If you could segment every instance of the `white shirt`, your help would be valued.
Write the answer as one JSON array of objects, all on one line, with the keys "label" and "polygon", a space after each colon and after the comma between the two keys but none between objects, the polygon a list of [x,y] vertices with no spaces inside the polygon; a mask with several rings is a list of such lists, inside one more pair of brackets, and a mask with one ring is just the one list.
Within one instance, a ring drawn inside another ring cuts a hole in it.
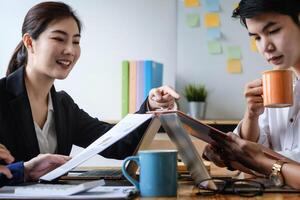
[{"label": "white shirt", "polygon": [[57,142],[55,126],[54,115],[53,103],[52,102],[51,94],[49,94],[48,97],[48,108],[47,119],[42,129],[39,126],[35,121],[34,123],[35,129],[40,151],[40,153],[55,153],[57,146]]},{"label": "white shirt", "polygon": [[[292,107],[282,108],[266,108],[263,114],[259,118],[259,129],[260,133],[259,136],[258,143],[262,144],[285,156],[298,162],[300,162],[300,136],[299,138],[300,130],[300,118],[299,114],[300,102],[300,80],[296,80],[294,86],[294,104]],[[240,132],[242,120],[238,125],[234,132],[239,134]]]}]

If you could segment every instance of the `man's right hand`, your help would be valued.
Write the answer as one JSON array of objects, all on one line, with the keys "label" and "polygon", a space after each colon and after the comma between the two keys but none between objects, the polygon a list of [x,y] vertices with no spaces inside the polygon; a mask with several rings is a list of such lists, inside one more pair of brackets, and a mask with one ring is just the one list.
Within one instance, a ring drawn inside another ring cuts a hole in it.
[{"label": "man's right hand", "polygon": [[[0,144],[0,160],[1,160],[8,164],[13,162],[14,161],[14,157],[10,154],[9,149],[8,151],[4,145]],[[0,173],[3,173],[7,178],[11,179],[12,177],[11,171],[5,166],[4,165],[0,165]]]},{"label": "man's right hand", "polygon": [[246,99],[247,103],[247,109],[246,114],[247,118],[251,119],[254,118],[258,118],[264,111],[263,100],[263,96],[262,98],[263,92],[262,79],[257,79],[247,84],[245,88],[244,95]]}]

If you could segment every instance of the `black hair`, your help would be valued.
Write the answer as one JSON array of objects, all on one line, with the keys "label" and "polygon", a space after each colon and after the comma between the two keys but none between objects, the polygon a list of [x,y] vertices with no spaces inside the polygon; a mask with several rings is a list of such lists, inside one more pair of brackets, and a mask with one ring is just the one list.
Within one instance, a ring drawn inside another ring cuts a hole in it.
[{"label": "black hair", "polygon": [[300,23],[298,17],[300,13],[300,0],[241,0],[238,6],[233,12],[232,17],[235,18],[240,18],[240,22],[246,27],[247,27],[246,20],[246,18],[252,18],[260,14],[268,12],[274,12],[290,16],[295,23],[300,26]]},{"label": "black hair", "polygon": [[[79,30],[79,34],[81,31],[82,25],[79,19],[74,12],[70,6],[64,3],[60,2],[43,2],[36,5],[29,10],[24,19],[22,27],[22,36],[27,32],[33,39],[37,39],[41,33],[45,30],[50,23],[55,20],[59,20],[71,17],[76,21]],[[27,65],[27,50],[24,45],[22,40],[17,46],[11,58],[7,69],[6,76],[7,76],[22,66]]]}]

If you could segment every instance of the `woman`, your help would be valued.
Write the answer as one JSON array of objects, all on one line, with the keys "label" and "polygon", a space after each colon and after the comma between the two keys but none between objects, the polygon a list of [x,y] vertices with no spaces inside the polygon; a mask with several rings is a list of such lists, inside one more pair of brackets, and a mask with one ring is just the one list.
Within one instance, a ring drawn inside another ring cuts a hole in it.
[{"label": "woman", "polygon": [[[0,80],[0,141],[11,153],[15,157],[16,161],[29,160],[41,153],[54,153],[68,155],[73,144],[83,147],[87,146],[110,129],[113,125],[103,122],[91,117],[84,111],[77,106],[69,95],[64,91],[56,92],[53,84],[56,79],[65,79],[72,69],[80,56],[81,23],[78,18],[69,6],[63,3],[57,2],[43,2],[31,8],[25,17],[22,28],[22,40],[16,49],[9,63],[6,77]],[[149,97],[143,104],[137,113],[144,113],[149,110],[154,110],[159,108],[168,109],[173,109],[175,98],[179,98],[179,95],[169,87],[165,86],[150,90]],[[123,139],[111,146],[100,154],[106,157],[121,159],[132,154],[135,148],[142,136],[147,124],[145,124]]]},{"label": "woman", "polygon": [[[230,136],[233,142],[227,144],[227,153],[217,151],[215,147],[207,146],[204,152],[204,155],[221,167],[226,165],[238,169],[245,169],[242,167],[247,167],[271,177],[277,181],[278,185],[284,184],[283,179],[290,186],[296,188],[300,188],[300,181],[297,170],[300,169],[299,164],[294,163],[286,160],[292,159],[300,163],[300,115],[298,115],[299,110],[300,92],[300,84],[299,80],[295,81],[294,94],[294,106],[287,108],[264,108],[262,96],[262,82],[261,79],[246,84],[245,95],[247,102],[247,108],[243,119],[235,131],[242,138],[252,142],[248,142],[233,135]],[[291,68],[299,79],[300,73],[300,1],[296,0],[241,0],[240,5],[233,11],[233,17],[239,18],[248,31],[250,36],[254,38],[260,54],[270,63],[281,69]],[[261,146],[253,142],[257,142],[266,146],[287,157],[282,159],[276,159],[267,157],[261,150]],[[236,163],[227,162],[231,160]],[[279,180],[282,176],[283,180]]]}]

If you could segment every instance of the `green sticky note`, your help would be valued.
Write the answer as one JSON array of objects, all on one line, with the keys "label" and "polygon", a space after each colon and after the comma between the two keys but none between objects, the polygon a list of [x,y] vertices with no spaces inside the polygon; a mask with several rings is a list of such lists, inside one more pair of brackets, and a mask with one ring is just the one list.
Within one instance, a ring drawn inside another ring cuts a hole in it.
[{"label": "green sticky note", "polygon": [[227,47],[228,60],[229,59],[241,59],[241,48],[238,46],[231,46]]},{"label": "green sticky note", "polygon": [[210,54],[221,54],[222,52],[222,47],[220,42],[216,41],[208,41],[208,50]]},{"label": "green sticky note", "polygon": [[192,27],[198,27],[199,25],[199,15],[197,14],[187,14],[186,17],[186,22],[187,26]]}]

